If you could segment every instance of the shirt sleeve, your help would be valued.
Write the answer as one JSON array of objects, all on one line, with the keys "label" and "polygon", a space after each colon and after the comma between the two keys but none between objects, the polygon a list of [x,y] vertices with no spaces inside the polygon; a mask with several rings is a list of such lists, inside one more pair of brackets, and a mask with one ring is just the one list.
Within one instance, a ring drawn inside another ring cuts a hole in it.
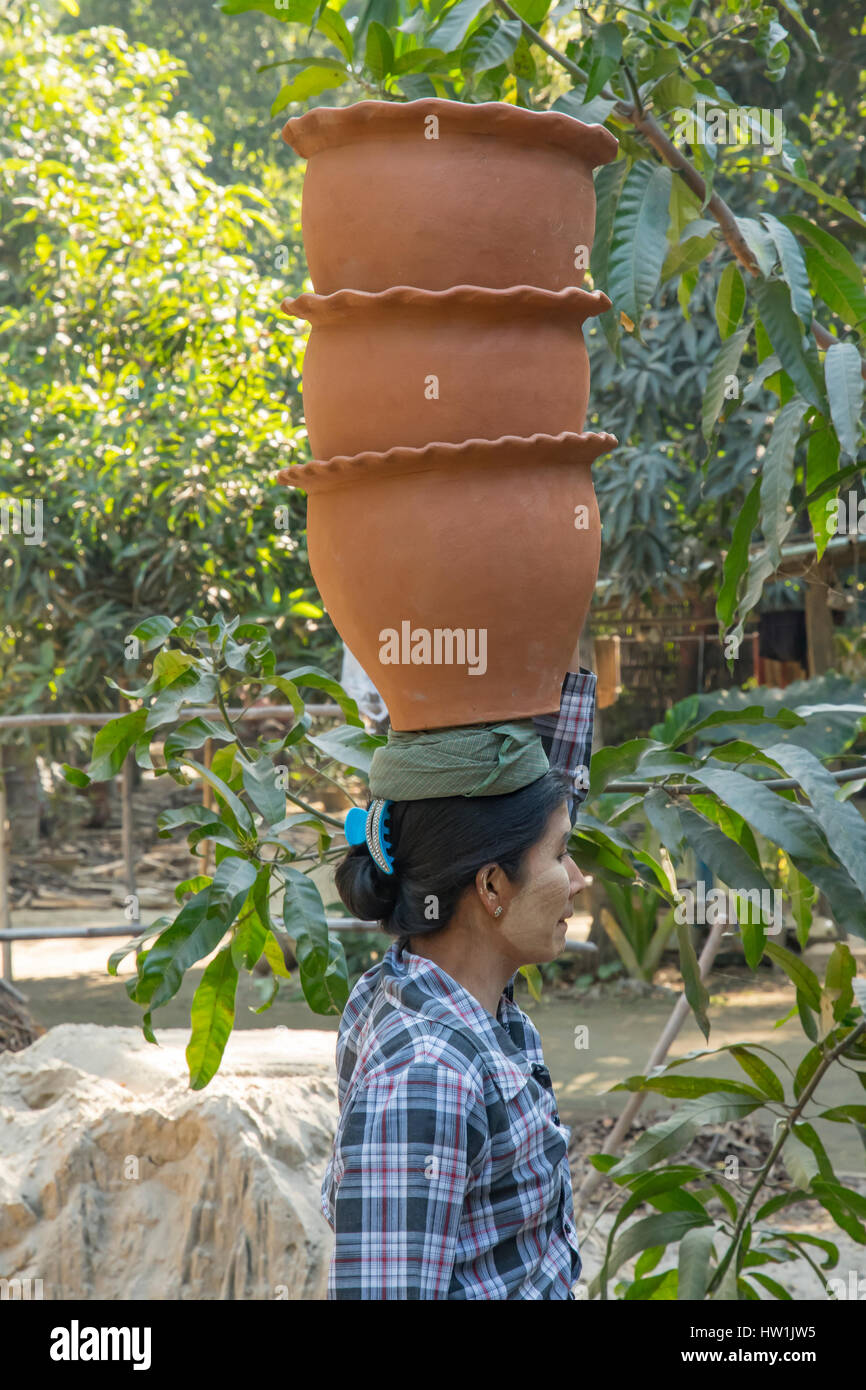
[{"label": "shirt sleeve", "polygon": [[566,673],[562,687],[560,709],[557,714],[534,716],[534,724],[540,736],[551,767],[561,769],[569,773],[573,790],[569,803],[569,815],[574,826],[580,805],[586,798],[589,788],[589,770],[593,733],[597,676],[581,666],[578,673]]},{"label": "shirt sleeve", "polygon": [[486,1139],[486,1109],[466,1078],[454,1069],[421,1060],[395,1073],[378,1073],[349,1101],[350,1111],[340,1133],[336,1154],[337,1187],[333,1205],[335,1244],[329,1275],[329,1300],[447,1299],[458,1252],[458,1235],[468,1191],[473,1181],[472,1166]]}]

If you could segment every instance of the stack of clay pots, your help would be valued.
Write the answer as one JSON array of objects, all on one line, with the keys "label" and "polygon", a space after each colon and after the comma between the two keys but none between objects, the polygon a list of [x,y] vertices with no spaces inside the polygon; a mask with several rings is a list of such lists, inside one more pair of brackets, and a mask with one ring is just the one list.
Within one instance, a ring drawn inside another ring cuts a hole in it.
[{"label": "stack of clay pots", "polygon": [[[606,130],[554,112],[537,113],[503,103],[469,104],[427,99],[403,104],[368,101],[344,108],[318,108],[288,122],[283,137],[307,162],[302,215],[305,248],[315,292],[285,302],[282,308],[312,325],[302,373],[305,417],[315,462],[283,471],[280,479],[308,493],[308,548],[312,574],[335,627],[381,691],[396,730],[416,730],[524,717],[558,709],[561,680],[587,613],[597,575],[601,531],[591,476],[591,462],[617,442],[611,435],[584,433],[590,370],[581,325],[611,307],[607,296],[580,288],[594,234],[595,202],[592,169],[615,158],[618,141]],[[477,650],[483,630],[484,662],[459,661],[459,633]],[[450,633],[431,660],[423,635]],[[400,634],[402,657],[394,661],[393,633]]]}]

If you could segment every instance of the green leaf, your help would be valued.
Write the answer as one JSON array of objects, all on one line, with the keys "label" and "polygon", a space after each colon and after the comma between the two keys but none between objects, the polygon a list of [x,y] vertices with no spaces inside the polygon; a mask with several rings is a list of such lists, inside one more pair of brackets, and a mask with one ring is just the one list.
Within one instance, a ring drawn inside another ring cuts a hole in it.
[{"label": "green leaf", "polygon": [[767,229],[759,222],[752,218],[742,217],[735,219],[738,227],[755,259],[763,276],[767,278],[771,275],[776,256],[775,244]]},{"label": "green leaf", "polygon": [[641,159],[637,162],[626,177],[615,215],[609,258],[608,293],[617,312],[624,312],[635,325],[637,332],[644,308],[656,290],[666,252],[672,170]]},{"label": "green leaf", "polygon": [[710,1026],[707,1012],[709,997],[706,987],[701,977],[697,959],[688,925],[677,922],[676,926],[680,956],[680,965],[686,997],[694,1016],[706,1039],[709,1038]]},{"label": "green leaf", "polygon": [[339,682],[319,668],[312,666],[303,666],[282,674],[282,679],[295,685],[323,690],[338,704],[348,724],[364,728],[355,700],[345,692]]},{"label": "green leaf", "polygon": [[708,763],[694,771],[694,776],[742,816],[755,829],[793,856],[800,856],[829,863],[828,849],[821,833],[808,817],[803,808],[771,790],[754,779],[733,770],[718,768]]},{"label": "green leaf", "polygon": [[808,749],[786,742],[781,742],[765,748],[766,754],[784,768],[788,776],[797,779],[806,793],[829,844],[866,899],[866,821],[850,802],[837,800],[837,784],[831,775]]},{"label": "green leaf", "polygon": [[793,1134],[811,1151],[822,1179],[831,1182],[836,1182],[836,1176],[829,1158],[823,1144],[813,1126],[806,1122],[802,1121],[793,1125]]},{"label": "green leaf", "polygon": [[279,942],[273,932],[269,930],[266,936],[264,947],[264,954],[275,976],[286,979],[291,979],[291,973],[288,969]]},{"label": "green leaf", "polygon": [[127,988],[131,999],[152,1009],[165,1003],[177,993],[187,969],[215,949],[238,914],[256,877],[256,867],[250,861],[229,855],[217,865],[212,883],[191,899],[180,911],[171,926],[162,933],[155,944],[140,960],[137,979],[129,982]]},{"label": "green leaf", "polygon": [[749,549],[751,538],[756,526],[759,512],[761,479],[757,478],[752,486],[737,516],[730,546],[724,561],[723,580],[718,596],[716,613],[721,626],[726,629],[733,619],[741,580],[749,565]]},{"label": "green leaf", "polygon": [[359,770],[369,775],[373,755],[377,749],[387,742],[386,736],[368,734],[367,729],[344,725],[326,731],[318,735],[307,735],[307,742],[323,754],[350,768]]},{"label": "green leaf", "polygon": [[689,1229],[682,1238],[679,1246],[677,1298],[681,1300],[704,1301],[710,1277],[710,1260],[713,1253],[713,1243],[716,1232],[714,1224]]},{"label": "green leaf", "polygon": [[811,1080],[824,1058],[823,1048],[816,1045],[811,1048],[800,1061],[793,1081],[794,1097],[799,1100],[802,1093]]},{"label": "green leaf", "polygon": [[483,23],[470,37],[461,50],[461,66],[475,72],[483,72],[507,62],[511,57],[521,36],[522,28],[519,21],[504,21],[495,16]]},{"label": "green leaf", "polygon": [[[795,214],[787,214],[782,219],[789,228],[814,247],[818,253],[821,264],[838,272],[838,276],[851,282],[862,290],[862,272],[851,254],[841,241],[806,218]],[[866,296],[864,296],[864,304],[860,317],[866,317]],[[809,264],[807,251],[807,265]]]},{"label": "green leaf", "polygon": [[728,339],[737,328],[741,320],[746,300],[746,290],[742,275],[737,264],[731,261],[725,268],[720,278],[715,305],[715,314],[721,340]]},{"label": "green leaf", "polygon": [[728,377],[736,375],[745,345],[751,333],[752,325],[748,325],[734,333],[723,342],[711,364],[703,399],[701,426],[704,437],[708,442],[712,435],[725,398]]},{"label": "green leaf", "polygon": [[[244,760],[241,764],[244,789],[253,804],[269,826],[275,825],[285,816],[286,806],[286,793],[277,784],[278,767],[268,758],[264,756],[252,764]],[[283,773],[285,769],[280,768],[278,772]]]},{"label": "green leaf", "polygon": [[62,767],[65,780],[72,785],[81,788],[85,788],[91,784],[91,778],[83,770],[64,763]]},{"label": "green leaf", "polygon": [[163,615],[155,615],[150,617],[133,629],[132,635],[140,641],[142,655],[162,646],[165,641],[175,628],[176,624],[170,617]]},{"label": "green leaf", "polygon": [[769,1064],[745,1047],[741,1046],[733,1046],[729,1049],[731,1054],[746,1073],[769,1099],[783,1103],[785,1098],[784,1087]]},{"label": "green leaf", "polygon": [[327,90],[340,86],[346,80],[348,73],[345,66],[329,59],[311,60],[309,65],[295,76],[291,82],[283,86],[271,106],[270,116],[275,116],[287,106],[293,103],[302,102]]},{"label": "green leaf", "polygon": [[233,961],[230,948],[225,947],[206,968],[196,990],[191,1007],[191,1036],[186,1051],[191,1090],[202,1090],[217,1072],[234,1023],[236,993],[238,973]]},{"label": "green leaf", "polygon": [[460,0],[448,10],[442,20],[429,36],[430,42],[447,53],[455,51],[461,46],[471,25],[486,4],[488,0]]},{"label": "green leaf", "polygon": [[282,865],[280,871],[286,882],[283,909],[285,931],[293,938],[304,995],[314,1012],[322,1014],[341,1013],[348,997],[347,968],[342,943],[330,937],[321,897],[317,888],[308,876]]},{"label": "green leaf", "polygon": [[[255,829],[251,814],[247,807],[214,770],[218,760],[215,754],[210,770],[187,755],[179,759],[181,763],[197,770],[202,778],[212,786],[225,806],[227,814],[233,818],[233,829],[239,832],[245,832],[250,835],[254,835]],[[231,751],[227,749],[219,752]]]},{"label": "green leaf", "polygon": [[352,61],[354,49],[352,36],[341,14],[329,6],[325,6],[318,15],[315,21],[315,28],[333,43],[342,53],[348,64]]},{"label": "green leaf", "polygon": [[[806,480],[807,495],[812,493],[837,470],[840,448],[837,433],[823,417],[819,417],[809,436],[807,447]],[[817,498],[808,504],[809,517],[815,539],[817,556],[820,560],[834,531],[834,526],[827,495]]]},{"label": "green leaf", "polygon": [[786,404],[777,415],[762,463],[761,478],[761,522],[770,560],[776,565],[781,564],[781,544],[793,525],[794,514],[788,512],[788,504],[794,481],[794,459],[804,416],[808,408],[807,402],[796,397]]},{"label": "green leaf", "polygon": [[820,986],[817,976],[800,958],[774,943],[767,942],[765,946],[765,954],[769,955],[783,970],[802,994],[811,1009],[816,1011],[820,1010]]},{"label": "green leaf", "polygon": [[608,79],[617,70],[622,54],[622,39],[618,24],[612,22],[602,24],[594,31],[589,49],[589,72],[584,101],[589,102],[600,93]]},{"label": "green leaf", "polygon": [[761,319],[774,349],[784,368],[799,391],[821,413],[828,413],[817,355],[814,345],[804,346],[803,324],[793,311],[787,286],[780,281],[765,281],[756,285],[755,294]]},{"label": "green leaf", "polygon": [[394,69],[394,46],[388,31],[380,22],[372,21],[367,29],[365,55],[365,66],[375,80],[380,81]]},{"label": "green leaf", "polygon": [[795,174],[777,165],[773,170],[774,176],[783,178],[809,193],[820,202],[830,207],[855,221],[859,225],[866,228],[866,219],[847,199],[830,194],[819,184],[806,178]]},{"label": "green leaf", "polygon": [[146,709],[139,709],[110,721],[96,734],[93,745],[91,761],[87,769],[88,778],[93,781],[103,781],[114,777],[120,770],[130,749],[138,740],[144,729],[148,713]]},{"label": "green leaf", "polygon": [[788,286],[794,311],[808,330],[811,324],[813,309],[808,272],[804,258],[796,239],[788,227],[769,212],[762,212],[761,217],[776,247],[784,278]]},{"label": "green leaf", "polygon": [[662,1160],[672,1157],[684,1150],[703,1126],[710,1124],[723,1124],[731,1120],[741,1118],[758,1108],[762,1102],[749,1096],[724,1092],[716,1092],[683,1103],[670,1117],[652,1126],[638,1139],[626,1156],[611,1167],[610,1174],[614,1179],[644,1172]]},{"label": "green leaf", "polygon": [[842,448],[849,457],[856,459],[862,426],[863,394],[862,360],[855,344],[839,342],[830,346],[826,354],[824,366],[825,378],[832,420]]},{"label": "green leaf", "polygon": [[675,1210],[656,1214],[634,1222],[619,1235],[613,1246],[607,1266],[607,1275],[612,1276],[620,1266],[637,1253],[647,1248],[680,1242],[688,1231],[701,1227],[708,1227],[715,1230],[705,1215],[690,1211],[679,1211]]},{"label": "green leaf", "polygon": [[[594,181],[596,201],[596,214],[595,235],[590,255],[590,268],[593,285],[607,292],[609,288],[609,255],[616,211],[627,170],[627,162],[622,158],[595,170]],[[604,331],[612,351],[617,352],[619,345],[619,316],[615,307],[600,316],[600,325]]]}]

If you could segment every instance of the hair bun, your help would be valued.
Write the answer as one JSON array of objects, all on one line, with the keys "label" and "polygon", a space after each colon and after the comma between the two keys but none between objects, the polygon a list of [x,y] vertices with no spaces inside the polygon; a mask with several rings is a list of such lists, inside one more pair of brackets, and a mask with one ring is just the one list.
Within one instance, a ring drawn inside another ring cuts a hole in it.
[{"label": "hair bun", "polygon": [[336,887],[342,901],[352,914],[362,920],[379,921],[386,919],[391,915],[399,893],[399,886],[396,875],[387,875],[379,869],[365,845],[358,845],[338,866],[336,872]]}]

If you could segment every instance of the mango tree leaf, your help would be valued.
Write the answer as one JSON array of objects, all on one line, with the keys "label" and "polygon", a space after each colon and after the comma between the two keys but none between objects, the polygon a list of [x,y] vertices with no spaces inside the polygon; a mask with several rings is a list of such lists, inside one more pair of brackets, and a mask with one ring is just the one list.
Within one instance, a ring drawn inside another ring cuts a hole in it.
[{"label": "mango tree leaf", "polygon": [[[614,161],[596,170],[594,176],[594,183],[596,199],[596,215],[595,234],[590,255],[590,269],[593,285],[598,289],[609,292],[609,257],[615,216],[627,170],[627,161],[623,159]],[[619,316],[615,307],[600,316],[600,323],[612,351],[619,354]],[[561,103],[554,103],[555,108]]]},{"label": "mango tree leaf", "polygon": [[344,84],[348,74],[345,65],[334,60],[325,58],[312,61],[287,84],[283,86],[272,104],[270,113],[273,118],[288,105],[306,101],[311,97]]},{"label": "mango tree leaf", "polygon": [[737,597],[741,581],[749,566],[749,546],[759,516],[761,479],[757,478],[752,486],[738,514],[734,527],[731,544],[725,557],[723,571],[723,581],[718,594],[716,611],[718,619],[723,628],[727,628],[732,622],[737,605]]},{"label": "mango tree leaf", "polygon": [[[824,417],[819,417],[810,433],[807,446],[806,489],[809,495],[837,470],[840,450],[840,444],[837,434]],[[817,559],[821,558],[834,531],[827,495],[817,498],[808,504],[809,516],[816,544]]]},{"label": "mango tree leaf", "polygon": [[640,159],[627,175],[615,214],[608,264],[608,293],[617,311],[622,312],[638,327],[644,308],[656,290],[666,252],[672,170]]},{"label": "mango tree leaf", "polygon": [[181,909],[171,926],[162,933],[155,944],[140,960],[137,978],[126,986],[131,999],[152,1009],[163,1004],[177,993],[187,969],[215,949],[238,914],[256,877],[256,867],[251,861],[228,855],[216,867],[212,883],[196,895]]},{"label": "mango tree leaf", "polygon": [[429,41],[447,53],[457,50],[462,44],[471,25],[486,4],[488,0],[460,0],[445,13],[445,16],[429,36]]},{"label": "mango tree leaf", "polygon": [[848,342],[831,344],[826,354],[824,366],[825,378],[832,420],[842,448],[851,459],[856,459],[862,426],[863,394],[862,360],[855,345]]},{"label": "mango tree leaf", "polygon": [[114,777],[120,770],[130,749],[138,740],[144,729],[148,713],[146,709],[139,709],[110,721],[95,735],[92,751],[92,757],[87,769],[87,776],[94,781],[103,781]]},{"label": "mango tree leaf", "polygon": [[813,309],[808,272],[804,258],[796,239],[788,227],[772,214],[763,211],[761,217],[775,245],[781,265],[782,273],[790,291],[792,307],[806,329],[811,325]]},{"label": "mango tree leaf", "polygon": [[522,28],[519,21],[504,21],[496,17],[492,17],[474,31],[461,50],[461,65],[476,73],[486,71],[508,61],[511,57],[521,36]]},{"label": "mango tree leaf", "polygon": [[286,807],[286,793],[277,784],[277,774],[284,773],[284,769],[273,763],[270,758],[264,757],[253,763],[243,760],[241,764],[244,789],[253,804],[269,826],[275,825],[284,818]]},{"label": "mango tree leaf", "polygon": [[307,735],[307,742],[320,752],[347,767],[360,770],[369,776],[373,753],[387,742],[386,737],[368,733],[365,729],[347,725],[342,725],[318,735]]},{"label": "mango tree leaf", "polygon": [[723,404],[729,376],[736,376],[743,350],[751,333],[752,325],[750,324],[734,333],[722,343],[710,367],[703,399],[701,425],[705,440],[710,439]]},{"label": "mango tree leaf", "polygon": [[700,973],[700,969],[688,925],[681,923],[676,923],[680,957],[680,966],[686,997],[697,1023],[704,1035],[705,1039],[709,1039],[710,1025],[707,1012],[709,1002],[709,995]]},{"label": "mango tree leaf", "polygon": [[319,891],[308,876],[287,866],[280,866],[280,872],[285,881],[283,916],[285,930],[293,938],[304,995],[314,1012],[322,1014],[341,1013],[348,997],[347,968],[342,943],[329,936],[324,909]]},{"label": "mango tree leaf", "polygon": [[789,743],[781,742],[766,748],[766,753],[783,767],[788,775],[798,781],[808,797],[829,844],[866,899],[866,822],[850,802],[836,799],[837,784],[831,775],[808,749]]},{"label": "mango tree leaf", "polygon": [[599,25],[594,31],[589,52],[589,72],[585,96],[585,101],[589,102],[600,93],[605,84],[617,69],[622,55],[622,38],[618,24],[610,22]]},{"label": "mango tree leaf", "polygon": [[741,320],[746,300],[746,290],[742,275],[737,264],[733,261],[728,263],[720,278],[715,304],[715,316],[721,339],[726,340],[736,330]]},{"label": "mango tree leaf", "polygon": [[801,993],[810,1007],[817,1011],[820,1006],[820,986],[817,976],[801,959],[777,944],[768,942],[765,947],[765,954],[769,955],[785,972]]},{"label": "mango tree leaf", "polygon": [[393,69],[395,55],[393,42],[387,29],[380,22],[374,21],[369,24],[366,35],[365,66],[376,82],[381,82]]},{"label": "mango tree leaf", "polygon": [[682,1238],[679,1245],[677,1296],[678,1300],[703,1301],[706,1295],[710,1274],[710,1262],[716,1230],[715,1225],[706,1225],[689,1229]]},{"label": "mango tree leaf", "polygon": [[762,463],[761,478],[761,512],[762,526],[770,557],[777,565],[781,563],[781,543],[792,527],[792,517],[786,510],[794,481],[794,459],[803,419],[808,406],[806,401],[796,397],[782,407],[776,418]]},{"label": "mango tree leaf", "polygon": [[814,343],[804,344],[803,325],[792,309],[789,291],[786,285],[779,281],[764,281],[756,286],[755,293],[761,320],[774,349],[787,373],[802,396],[820,412],[826,415],[828,407]]},{"label": "mango tree leaf", "polygon": [[191,1089],[200,1090],[206,1086],[218,1069],[234,1023],[238,971],[233,961],[230,947],[225,947],[206,968],[196,990],[191,1007],[191,1034],[186,1053]]}]

